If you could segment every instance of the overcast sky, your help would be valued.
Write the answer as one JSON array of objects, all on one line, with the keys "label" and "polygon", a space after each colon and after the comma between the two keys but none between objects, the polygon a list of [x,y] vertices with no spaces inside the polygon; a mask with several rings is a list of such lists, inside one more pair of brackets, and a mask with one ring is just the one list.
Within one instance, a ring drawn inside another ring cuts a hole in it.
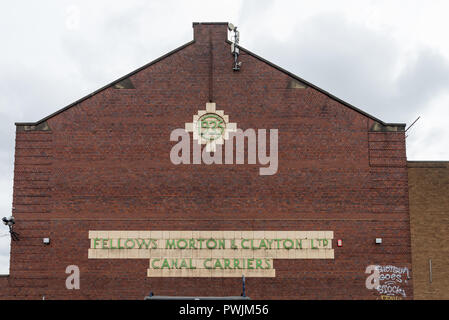
[{"label": "overcast sky", "polygon": [[[12,1],[0,0],[0,218],[11,214],[12,199],[15,127],[13,122],[34,122],[193,39],[192,22],[231,22],[239,27],[242,46],[284,68],[386,122],[411,124],[417,117],[422,117],[409,132],[407,140],[407,155],[409,160],[449,160],[449,43],[447,33],[449,29],[449,1],[378,0],[334,1],[269,1],[265,0],[221,1],[172,1],[168,0],[132,1],[74,1]],[[9,273],[9,239],[6,226],[0,226],[0,274]]]}]

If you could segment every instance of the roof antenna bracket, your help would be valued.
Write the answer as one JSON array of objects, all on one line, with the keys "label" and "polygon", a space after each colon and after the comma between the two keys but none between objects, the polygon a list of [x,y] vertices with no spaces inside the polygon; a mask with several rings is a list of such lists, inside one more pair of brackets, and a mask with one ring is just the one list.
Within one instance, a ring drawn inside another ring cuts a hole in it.
[{"label": "roof antenna bracket", "polygon": [[234,57],[233,68],[234,71],[239,71],[241,67],[242,63],[238,61],[239,53],[240,55],[239,42],[239,31],[237,31],[237,26],[235,26],[231,23],[229,23],[228,26],[228,30],[232,32],[234,32],[234,34],[232,37],[233,41],[231,44],[231,52]]}]

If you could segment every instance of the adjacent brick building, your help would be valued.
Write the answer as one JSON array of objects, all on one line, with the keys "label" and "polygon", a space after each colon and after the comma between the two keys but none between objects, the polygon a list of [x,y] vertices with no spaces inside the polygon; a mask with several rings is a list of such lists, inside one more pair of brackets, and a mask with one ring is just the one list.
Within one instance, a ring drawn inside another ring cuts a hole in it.
[{"label": "adjacent brick building", "polygon": [[410,208],[412,243],[412,262],[414,270],[414,289],[415,299],[449,299],[449,250],[446,244],[449,238],[449,162],[433,161],[409,161],[408,165]]},{"label": "adjacent brick building", "polygon": [[[13,241],[11,247],[10,276],[0,281],[2,297],[18,299],[142,299],[152,290],[156,295],[185,296],[235,296],[241,293],[241,274],[245,274],[247,295],[254,299],[414,299],[407,166],[405,146],[404,124],[387,124],[245,49],[240,49],[241,71],[233,71],[233,58],[226,23],[193,23],[194,40],[35,123],[17,123],[14,179],[13,214],[16,219],[15,231],[20,234],[20,241]],[[174,164],[169,156],[176,141],[170,141],[171,132],[177,128],[184,128],[198,112],[213,106],[225,113],[239,129],[278,129],[278,169],[274,175],[259,175],[260,164]],[[163,269],[163,255],[155,259],[150,250],[138,250],[133,246],[145,239],[156,238],[161,244],[170,238],[188,237],[235,241],[241,248],[234,252],[247,269],[229,268],[229,251],[209,250],[211,259],[219,258],[223,264],[211,271],[204,250],[192,250],[198,269]],[[244,245],[260,244],[281,239],[284,246],[296,243],[295,249],[273,250],[274,259],[263,249],[243,249]],[[80,268],[80,290],[66,288],[66,268],[71,264]],[[368,266],[378,266],[382,288],[378,290],[368,288],[373,269]],[[120,240],[131,240],[124,249],[109,249],[115,245],[120,248]],[[50,238],[50,244],[43,244],[43,238]]]}]

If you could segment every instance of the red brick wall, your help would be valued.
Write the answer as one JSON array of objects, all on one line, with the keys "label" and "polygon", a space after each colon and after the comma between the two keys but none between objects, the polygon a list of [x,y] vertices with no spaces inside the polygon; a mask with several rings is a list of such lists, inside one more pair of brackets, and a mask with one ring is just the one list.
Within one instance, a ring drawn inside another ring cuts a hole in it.
[{"label": "red brick wall", "polygon": [[[240,72],[233,72],[230,45],[226,41],[226,25],[195,25],[195,42],[129,77],[136,89],[106,89],[47,120],[49,131],[17,131],[14,190],[16,229],[23,238],[11,245],[11,295],[16,298],[51,299],[141,299],[151,291],[158,295],[240,295],[241,278],[146,278],[148,260],[88,260],[88,230],[333,230],[335,239],[343,239],[344,247],[338,248],[334,239],[335,260],[275,260],[276,278],[247,278],[247,294],[254,299],[376,299],[380,295],[365,288],[366,268],[370,264],[394,265],[411,269],[410,237],[404,132],[369,132],[375,121],[312,88],[300,89],[289,88],[292,77],[243,51],[239,57],[243,64]],[[211,99],[242,129],[279,129],[279,169],[275,176],[259,176],[259,165],[173,165],[168,154],[175,143],[169,141],[170,131],[182,127]],[[79,265],[81,273],[81,290],[65,289],[66,265]],[[406,286],[407,298],[414,297],[410,280]],[[51,237],[51,244],[47,246],[42,243],[42,237]],[[374,245],[375,237],[383,237],[383,245]]]},{"label": "red brick wall", "polygon": [[10,299],[11,297],[9,290],[9,276],[7,275],[0,275],[0,300]]}]

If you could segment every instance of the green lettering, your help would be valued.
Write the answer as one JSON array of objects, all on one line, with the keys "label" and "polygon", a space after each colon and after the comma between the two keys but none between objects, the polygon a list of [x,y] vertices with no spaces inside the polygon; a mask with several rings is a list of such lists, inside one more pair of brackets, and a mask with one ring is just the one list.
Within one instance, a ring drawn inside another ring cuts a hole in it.
[{"label": "green lettering", "polygon": [[[148,249],[151,241],[151,239],[147,241],[149,242],[147,243],[146,244],[145,239],[139,239],[141,238],[137,239],[136,240],[137,244],[139,249],[141,249],[144,244],[145,246],[145,248]],[[140,242],[138,241],[141,240]]]},{"label": "green lettering", "polygon": [[206,270],[207,269],[212,269],[212,267],[208,266],[207,263],[208,262],[212,260],[211,258],[208,258],[204,260],[203,264]]},{"label": "green lettering", "polygon": [[188,268],[187,264],[186,259],[182,259],[181,261],[181,265],[178,267],[182,269],[183,268],[187,269]]},{"label": "green lettering", "polygon": [[184,258],[183,260],[182,258],[180,267],[181,269],[184,268],[188,268],[187,264]]},{"label": "green lettering", "polygon": [[174,268],[179,269],[178,264],[178,259],[171,259],[171,265],[170,269]]},{"label": "green lettering", "polygon": [[262,247],[266,249],[268,249],[267,245],[264,239],[261,239],[259,246],[259,249],[263,248]]},{"label": "green lettering", "polygon": [[166,248],[169,249],[174,249],[175,247],[175,240],[173,240],[167,239],[166,242]]},{"label": "green lettering", "polygon": [[184,239],[180,239],[177,241],[177,245],[178,249],[185,249],[187,246],[188,245],[186,240]]},{"label": "green lettering", "polygon": [[280,247],[279,243],[281,243],[279,242],[283,240],[281,239],[275,239],[275,240],[277,243],[277,249],[281,248]]},{"label": "green lettering", "polygon": [[[153,246],[152,245],[152,249],[157,249],[157,240],[153,239],[150,239],[150,243],[151,242]],[[148,249],[148,246],[147,247]]]},{"label": "green lettering", "polygon": [[157,259],[152,259],[151,265],[153,269],[160,269],[160,267],[156,267],[155,264],[156,261],[160,261],[160,259],[156,258]]},{"label": "green lettering", "polygon": [[254,246],[254,239],[251,239],[250,241],[251,245],[251,249],[254,250],[258,249],[255,247]]},{"label": "green lettering", "polygon": [[220,259],[216,259],[216,261],[214,266],[215,270],[217,268],[223,269],[223,267],[221,263],[220,264]]},{"label": "green lettering", "polygon": [[[127,249],[131,249],[135,247],[135,244],[134,239],[127,239],[125,242],[125,246]],[[129,242],[132,242],[132,246],[128,245]]]},{"label": "green lettering", "polygon": [[[206,243],[206,247],[209,249],[215,249],[217,245],[217,243],[215,239],[211,238],[209,239],[208,239]],[[211,241],[213,244],[213,246],[210,245]]]},{"label": "green lettering", "polygon": [[266,269],[271,269],[270,259],[265,259]]},{"label": "green lettering", "polygon": [[141,249],[143,245],[143,240],[139,238],[137,238],[136,241],[138,248],[139,249]]},{"label": "green lettering", "polygon": [[[285,239],[283,243],[283,247],[288,250],[292,249],[294,245],[293,241],[290,239]],[[286,244],[287,242],[290,243],[290,246],[287,246]]]},{"label": "green lettering", "polygon": [[162,264],[161,269],[167,268],[170,269],[170,266],[167,260],[168,259],[164,259]]}]

